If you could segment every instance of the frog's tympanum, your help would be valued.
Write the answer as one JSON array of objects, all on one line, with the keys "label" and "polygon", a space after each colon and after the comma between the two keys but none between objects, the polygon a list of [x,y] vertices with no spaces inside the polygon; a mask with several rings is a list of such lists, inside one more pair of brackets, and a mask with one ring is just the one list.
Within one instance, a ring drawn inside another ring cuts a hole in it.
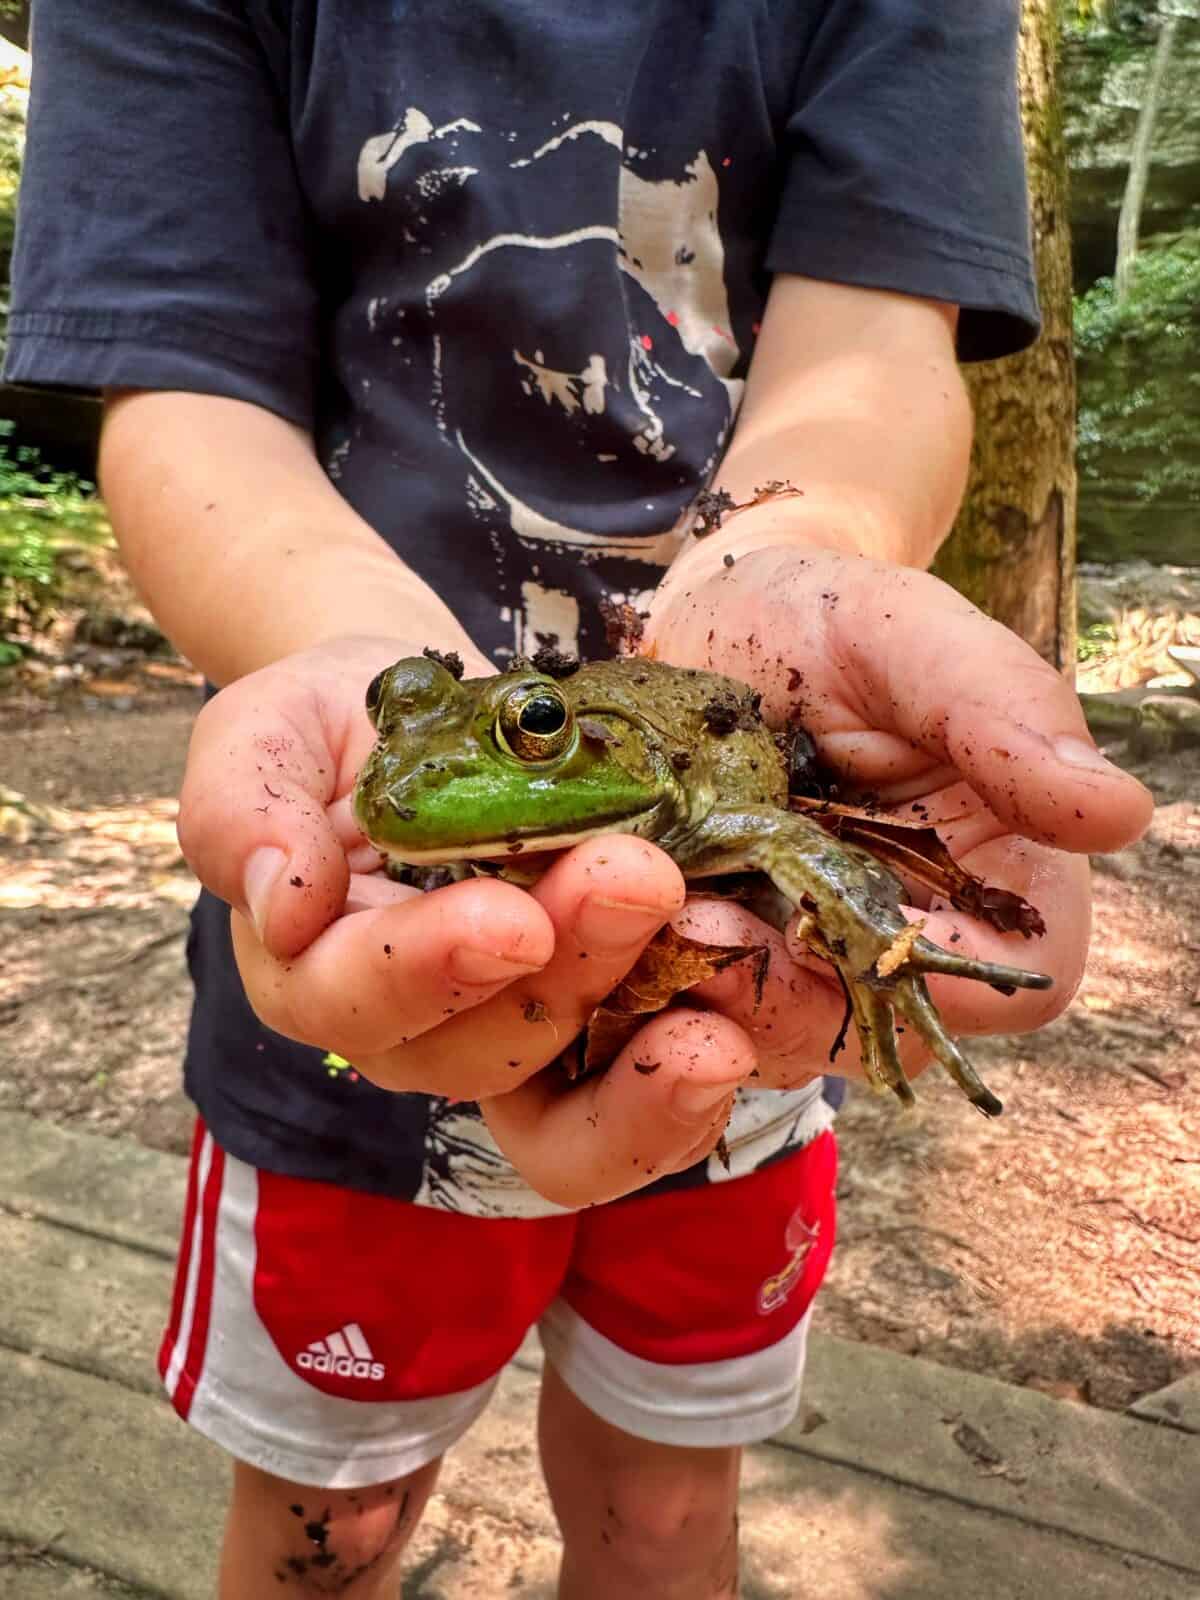
[{"label": "frog's tympanum", "polygon": [[1049,987],[1042,974],[957,956],[917,934],[902,914],[903,885],[865,849],[836,839],[809,816],[789,811],[787,762],[747,686],[717,675],[635,658],[589,664],[552,676],[522,662],[502,675],[461,682],[436,658],[404,658],[372,680],[366,706],[379,737],[358,779],[354,805],[359,827],[393,864],[483,863],[528,883],[528,853],[560,850],[595,835],[622,831],[652,840],[675,860],[689,880],[743,872],[763,874],[799,919],[809,949],[834,966],[845,988],[870,1081],[912,1100],[897,1049],[895,1014],[917,1031],[970,1100],[988,1116],[1002,1108],[943,1028],[924,981],[928,972],[976,979],[1004,989]]}]

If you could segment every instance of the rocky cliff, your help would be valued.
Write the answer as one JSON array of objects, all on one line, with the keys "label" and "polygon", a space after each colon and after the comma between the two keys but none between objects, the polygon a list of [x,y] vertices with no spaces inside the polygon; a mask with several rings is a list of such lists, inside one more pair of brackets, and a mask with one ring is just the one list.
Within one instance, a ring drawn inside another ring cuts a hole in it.
[{"label": "rocky cliff", "polygon": [[[1082,289],[1114,268],[1117,221],[1143,89],[1154,49],[1156,29],[1148,24],[1117,29],[1068,29],[1064,35],[1061,68],[1065,133],[1071,169],[1071,217],[1077,283]],[[1200,228],[1200,13],[1196,0],[1176,1],[1172,8],[1180,18],[1155,124],[1152,163],[1142,221],[1143,237]]]}]

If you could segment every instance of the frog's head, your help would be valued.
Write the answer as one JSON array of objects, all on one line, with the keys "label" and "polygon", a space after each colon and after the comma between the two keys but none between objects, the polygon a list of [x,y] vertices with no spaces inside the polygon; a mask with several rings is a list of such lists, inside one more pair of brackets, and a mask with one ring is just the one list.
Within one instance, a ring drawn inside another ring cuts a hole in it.
[{"label": "frog's head", "polygon": [[374,678],[367,692],[367,709],[378,739],[360,774],[354,796],[355,817],[364,834],[395,861],[416,864],[505,857],[524,849],[558,849],[599,832],[626,831],[656,836],[663,811],[674,811],[676,786],[671,768],[650,728],[613,706],[583,707],[569,679],[560,682],[530,668],[461,683],[439,662],[421,657],[403,659]]}]

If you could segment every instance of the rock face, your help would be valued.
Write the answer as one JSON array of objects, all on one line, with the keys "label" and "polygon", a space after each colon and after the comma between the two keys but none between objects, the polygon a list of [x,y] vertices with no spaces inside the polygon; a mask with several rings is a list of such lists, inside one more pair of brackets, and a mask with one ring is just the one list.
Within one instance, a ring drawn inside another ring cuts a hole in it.
[{"label": "rock face", "polygon": [[1151,166],[1140,228],[1141,242],[1130,300],[1115,307],[1109,279],[1115,260],[1117,222],[1143,89],[1156,42],[1154,28],[1129,24],[1115,30],[1068,31],[1064,39],[1065,129],[1071,167],[1071,210],[1076,286],[1083,292],[1076,311],[1079,399],[1079,553],[1086,560],[1117,561],[1135,558],[1200,565],[1200,325],[1200,0],[1160,0],[1180,18],[1154,129]]},{"label": "rock face", "polygon": [[[1143,88],[1154,49],[1155,33],[1149,27],[1130,31],[1067,29],[1063,39],[1064,128],[1071,172],[1071,216],[1077,285],[1084,288],[1099,276],[1111,274],[1115,259],[1116,227]],[[1176,0],[1163,6],[1181,17],[1155,123],[1152,164],[1141,226],[1143,237],[1200,228],[1200,4],[1195,0]]]}]

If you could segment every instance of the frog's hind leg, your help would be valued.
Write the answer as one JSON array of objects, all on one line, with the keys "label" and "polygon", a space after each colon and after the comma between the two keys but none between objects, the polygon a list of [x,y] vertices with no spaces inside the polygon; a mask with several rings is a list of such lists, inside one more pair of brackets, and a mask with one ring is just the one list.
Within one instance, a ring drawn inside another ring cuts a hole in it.
[{"label": "frog's hind leg", "polygon": [[873,1086],[887,1085],[906,1105],[915,1099],[899,1058],[893,1012],[902,1015],[973,1104],[986,1115],[995,1116],[1003,1109],[945,1030],[926,987],[925,972],[983,981],[1004,991],[1048,988],[1052,980],[1045,975],[952,953],[923,938],[903,914],[904,885],[889,868],[860,847],[839,841],[811,820],[761,807],[748,807],[735,813],[714,813],[684,864],[692,876],[754,869],[764,874],[796,913],[791,933],[839,971],[862,1044],[863,1067]]}]

